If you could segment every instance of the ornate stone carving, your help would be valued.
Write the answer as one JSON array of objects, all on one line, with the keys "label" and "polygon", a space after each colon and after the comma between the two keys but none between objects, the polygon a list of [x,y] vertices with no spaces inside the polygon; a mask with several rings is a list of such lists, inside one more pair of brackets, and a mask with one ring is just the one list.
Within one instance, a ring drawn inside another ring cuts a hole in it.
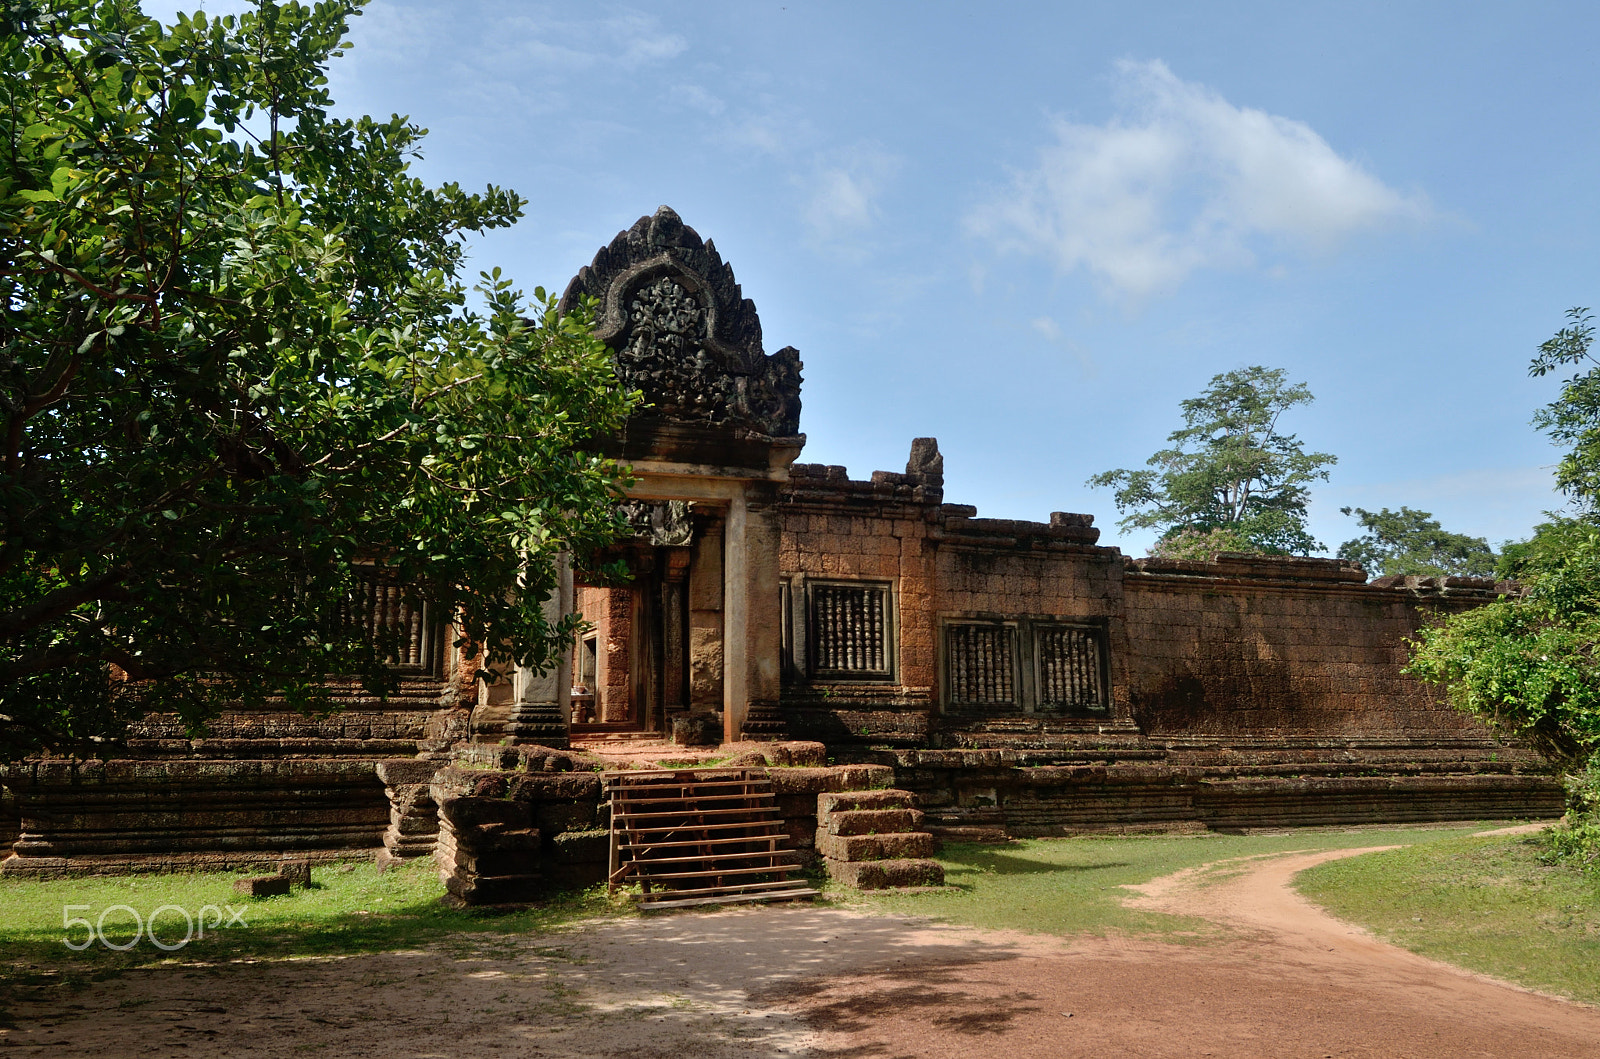
[{"label": "ornate stone carving", "polygon": [[562,296],[561,309],[568,312],[585,294],[600,301],[597,335],[613,350],[616,373],[623,384],[641,389],[650,405],[641,415],[677,421],[742,428],[780,438],[798,435],[801,360],[792,346],[769,356],[762,351],[760,320],[711,241],[704,242],[666,206],[652,216],[644,217],[598,252],[592,264],[581,269]]},{"label": "ornate stone carving", "polygon": [[668,501],[657,503],[641,501],[628,501],[619,506],[634,531],[634,536],[655,546],[682,547],[690,545],[693,540],[693,525],[689,516],[688,503],[683,501]]}]

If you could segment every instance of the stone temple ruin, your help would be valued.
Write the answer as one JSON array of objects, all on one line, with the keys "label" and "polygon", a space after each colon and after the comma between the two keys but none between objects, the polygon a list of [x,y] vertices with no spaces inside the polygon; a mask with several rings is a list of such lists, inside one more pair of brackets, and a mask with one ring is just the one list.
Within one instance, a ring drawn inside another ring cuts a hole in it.
[{"label": "stone temple ruin", "polygon": [[[552,614],[579,611],[590,625],[558,673],[521,672],[484,687],[441,621],[408,610],[393,589],[373,591],[374,620],[407,630],[400,693],[382,702],[349,693],[347,710],[320,720],[281,710],[234,711],[193,741],[170,719],[150,718],[118,761],[18,763],[0,774],[13,807],[0,818],[1,871],[43,873],[240,865],[280,858],[436,854],[464,900],[506,899],[605,876],[603,778],[565,748],[669,737],[680,743],[764,741],[739,775],[769,782],[780,825],[803,859],[822,853],[837,873],[870,885],[864,861],[925,858],[930,834],[974,838],[1123,829],[1229,828],[1559,815],[1562,792],[1530,750],[1504,743],[1403,673],[1404,641],[1429,615],[1475,606],[1507,589],[1483,578],[1366,578],[1347,561],[1223,554],[1206,563],[1131,558],[1099,543],[1091,515],[1055,512],[1044,523],[989,519],[943,496],[943,459],[934,438],[913,439],[906,468],[853,481],[841,467],[799,463],[801,362],[794,348],[765,353],[759,317],[714,247],[665,207],[621,233],[572,279],[563,304],[592,295],[620,378],[647,398],[622,435],[596,443],[633,468],[632,536],[612,547],[634,576],[626,585],[587,584],[578,569],[546,605]],[[896,813],[894,842],[852,842],[851,813]]]}]

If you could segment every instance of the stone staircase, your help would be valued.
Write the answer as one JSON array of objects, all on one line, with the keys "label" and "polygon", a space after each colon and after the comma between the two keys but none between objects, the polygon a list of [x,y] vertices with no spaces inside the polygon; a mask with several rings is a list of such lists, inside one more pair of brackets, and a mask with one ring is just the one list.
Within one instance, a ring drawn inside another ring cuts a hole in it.
[{"label": "stone staircase", "polygon": [[637,906],[642,910],[810,898],[819,892],[788,876],[799,870],[796,853],[790,847],[770,781],[756,770],[656,770],[605,773],[601,779],[610,804],[611,848],[608,882],[613,890],[632,881],[641,887]]},{"label": "stone staircase", "polygon": [[890,789],[820,794],[818,804],[817,852],[822,855],[831,878],[860,889],[873,889],[944,885],[943,868],[931,858],[936,844],[933,834],[920,830],[924,814],[915,808],[910,791]]}]

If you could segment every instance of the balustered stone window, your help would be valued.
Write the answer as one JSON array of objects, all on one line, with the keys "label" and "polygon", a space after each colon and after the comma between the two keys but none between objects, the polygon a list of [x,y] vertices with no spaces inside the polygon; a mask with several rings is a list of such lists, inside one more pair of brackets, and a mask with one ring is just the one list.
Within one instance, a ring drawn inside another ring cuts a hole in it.
[{"label": "balustered stone window", "polygon": [[894,680],[894,653],[892,585],[882,582],[812,582],[805,584],[806,611],[805,630],[809,675],[815,680],[886,681]]},{"label": "balustered stone window", "polygon": [[1101,642],[1098,628],[1083,626],[1035,624],[1033,628],[1036,675],[1034,706],[1039,710],[1075,712],[1104,710],[1105,703]]},{"label": "balustered stone window", "polygon": [[949,700],[952,704],[992,707],[1006,707],[1017,705],[1016,625],[1004,623],[961,623],[948,624],[946,631]]},{"label": "balustered stone window", "polygon": [[946,707],[958,713],[1019,713],[1098,714],[1107,711],[1104,632],[1098,625],[1021,618],[951,619],[944,624],[943,676]]},{"label": "balustered stone window", "polygon": [[444,636],[443,624],[433,616],[427,603],[410,600],[401,586],[375,576],[363,578],[357,590],[340,605],[338,619],[341,625],[353,622],[362,627],[366,638],[385,653],[387,665],[404,672],[422,675],[439,675],[442,671]]}]

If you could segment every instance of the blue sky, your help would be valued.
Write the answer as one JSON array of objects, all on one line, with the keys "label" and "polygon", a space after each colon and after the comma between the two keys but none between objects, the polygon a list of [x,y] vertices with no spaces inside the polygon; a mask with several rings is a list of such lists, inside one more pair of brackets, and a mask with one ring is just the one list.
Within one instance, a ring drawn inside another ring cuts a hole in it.
[{"label": "blue sky", "polygon": [[[853,476],[903,467],[912,437],[936,435],[946,456],[947,500],[977,504],[983,516],[1042,519],[1052,510],[1093,512],[1107,542],[1143,555],[1150,533],[1118,534],[1111,496],[1083,483],[1102,469],[1139,466],[1179,424],[1178,405],[1219,372],[1254,364],[1283,368],[1318,398],[1286,422],[1310,448],[1340,457],[1312,504],[1312,529],[1331,550],[1358,530],[1340,506],[1425,508],[1452,530],[1499,540],[1522,537],[1560,500],[1549,484],[1557,453],[1527,422],[1558,383],[1527,378],[1527,362],[1570,306],[1600,303],[1597,254],[1600,80],[1592,76],[1600,6],[1590,4],[948,3],[668,2],[636,5],[374,1],[352,27],[353,50],[330,78],[341,112],[402,113],[431,130],[418,172],[429,181],[512,186],[530,200],[525,220],[474,245],[473,267],[501,266],[524,285],[558,288],[619,230],[665,203],[718,246],[761,313],[768,351],[794,344],[805,361],[803,460],[846,464]],[[158,16],[192,4],[146,4]]]}]

